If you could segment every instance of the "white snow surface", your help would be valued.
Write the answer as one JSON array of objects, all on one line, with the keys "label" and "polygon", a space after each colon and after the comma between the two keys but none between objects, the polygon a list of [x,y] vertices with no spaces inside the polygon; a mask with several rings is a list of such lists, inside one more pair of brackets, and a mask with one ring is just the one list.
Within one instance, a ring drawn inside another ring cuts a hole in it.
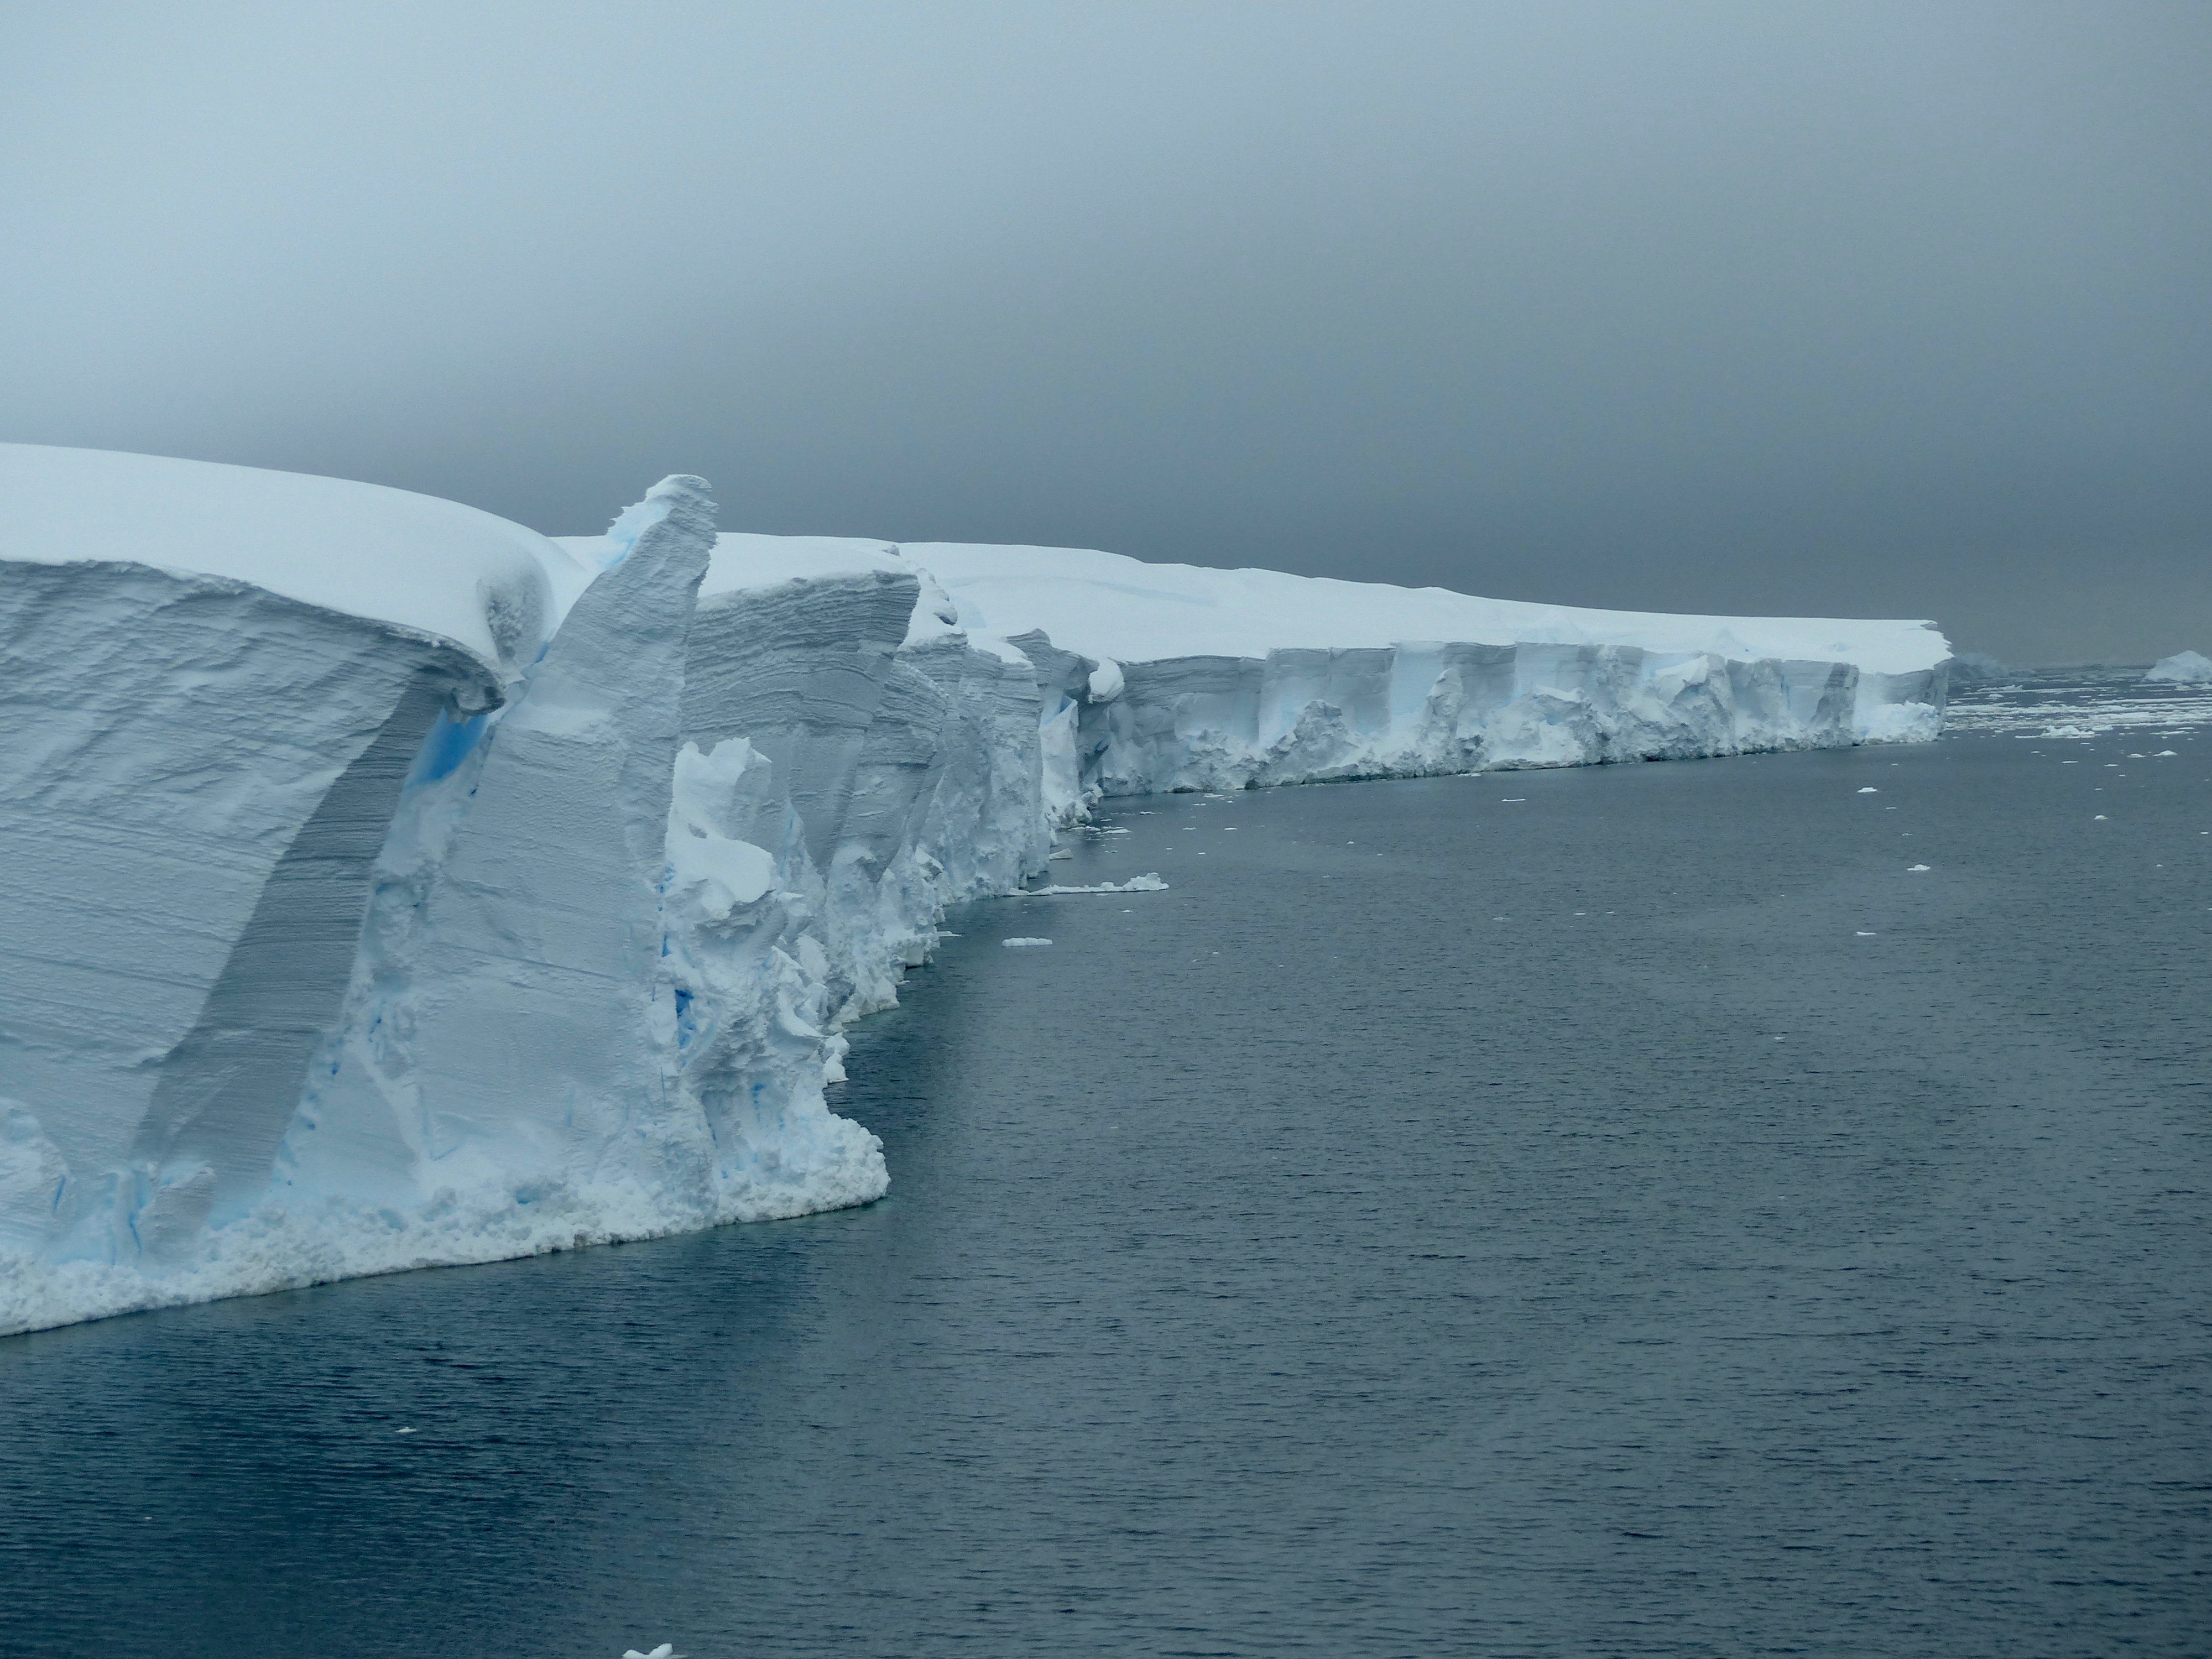
[{"label": "white snow surface", "polygon": [[456,643],[506,680],[532,660],[556,622],[556,586],[573,561],[545,536],[483,511],[439,499],[368,483],[216,464],[94,450],[0,443],[0,560],[27,562],[129,562],[169,572],[250,585],[276,596]]},{"label": "white snow surface", "polygon": [[[890,1180],[876,1137],[830,1109],[849,1021],[890,1004],[952,903],[1017,892],[1046,869],[1053,836],[1102,795],[1796,747],[1933,734],[1943,703],[1942,641],[1919,625],[1627,617],[1246,572],[1151,567],[1083,550],[917,547],[848,538],[716,535],[702,480],[665,479],[599,536],[552,541],[469,508],[360,484],[148,458],[12,446],[0,457],[0,1332],[419,1266],[476,1261],[869,1201]],[[1147,878],[1042,894],[1161,890]]]},{"label": "white snow surface", "polygon": [[2145,681],[2185,684],[2212,684],[2212,659],[2194,651],[2185,650],[2157,661],[2144,675]]},{"label": "white snow surface", "polygon": [[1869,672],[1904,674],[1928,672],[1952,654],[1943,636],[1928,622],[1706,617],[1603,611],[1481,598],[1433,587],[1421,589],[1304,576],[1261,568],[1225,569],[1145,562],[1100,550],[919,542],[903,545],[905,556],[933,571],[960,606],[963,626],[1010,635],[1038,628],[1065,648],[1123,663],[1210,656],[1263,658],[1278,650],[1374,648],[1413,641],[1632,647],[1659,653],[1707,653],[1747,660],[1771,659],[1850,662]]}]

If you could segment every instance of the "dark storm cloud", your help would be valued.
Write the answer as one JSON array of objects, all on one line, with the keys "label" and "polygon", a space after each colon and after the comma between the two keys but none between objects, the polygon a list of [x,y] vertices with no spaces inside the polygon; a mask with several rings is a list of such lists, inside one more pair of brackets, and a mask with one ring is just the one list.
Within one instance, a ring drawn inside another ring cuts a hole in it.
[{"label": "dark storm cloud", "polygon": [[592,529],[664,471],[714,478],[732,526],[925,538],[1044,541],[1635,608],[1937,616],[1962,643],[2037,660],[2212,647],[2212,8],[2099,5],[961,6],[12,7],[0,19],[0,437],[169,453],[374,479],[468,501],[554,532]]}]

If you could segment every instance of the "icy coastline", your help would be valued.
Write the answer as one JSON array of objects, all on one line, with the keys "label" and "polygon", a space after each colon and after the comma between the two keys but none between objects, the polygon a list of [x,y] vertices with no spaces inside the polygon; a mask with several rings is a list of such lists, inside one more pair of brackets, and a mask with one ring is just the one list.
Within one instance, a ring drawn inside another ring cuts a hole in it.
[{"label": "icy coastline", "polygon": [[476,1261],[867,1202],[887,1187],[880,1144],[829,1108],[849,1020],[894,1001],[901,975],[928,957],[945,906],[1015,889],[1043,872],[1054,834],[1102,796],[1926,738],[1941,725],[1948,646],[1926,623],[1671,617],[1566,610],[1254,572],[1148,565],[1100,553],[717,534],[702,481],[665,479],[601,537],[550,539],[470,508],[371,486],[144,457],[0,445],[0,637],[7,641],[0,795],[0,1333],[405,1267]]}]

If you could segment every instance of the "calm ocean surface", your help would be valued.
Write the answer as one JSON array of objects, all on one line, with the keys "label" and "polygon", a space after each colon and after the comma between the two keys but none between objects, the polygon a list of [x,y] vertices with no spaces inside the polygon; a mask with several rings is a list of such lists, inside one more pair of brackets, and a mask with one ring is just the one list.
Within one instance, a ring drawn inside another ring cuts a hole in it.
[{"label": "calm ocean surface", "polygon": [[666,1639],[688,1656],[2184,1655],[2212,1648],[2212,697],[2077,674],[1962,698],[1954,734],[1935,745],[1116,802],[1054,881],[1164,874],[1170,891],[970,906],[899,1009],[860,1028],[839,1107],[884,1137],[892,1196],[859,1212],[124,1318],[0,1342],[0,1653],[14,1656],[485,1656],[605,1659]]}]

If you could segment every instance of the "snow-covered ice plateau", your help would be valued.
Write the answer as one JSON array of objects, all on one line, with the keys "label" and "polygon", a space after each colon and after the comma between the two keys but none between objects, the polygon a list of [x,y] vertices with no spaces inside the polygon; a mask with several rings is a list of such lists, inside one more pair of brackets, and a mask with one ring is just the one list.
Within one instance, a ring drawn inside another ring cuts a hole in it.
[{"label": "snow-covered ice plateau", "polygon": [[1018,891],[1044,871],[1054,836],[1104,795],[1833,745],[1934,736],[1945,708],[1947,644],[1928,623],[1680,617],[1568,610],[1261,572],[1152,565],[1097,552],[718,534],[702,480],[665,479],[601,536],[555,540],[466,507],[361,483],[104,452],[0,447],[0,1331],[421,1266],[477,1261],[866,1202],[887,1188],[880,1144],[829,1108],[851,1019],[890,1004],[951,904]]},{"label": "snow-covered ice plateau", "polygon": [[1155,564],[1091,550],[913,543],[900,550],[943,584],[965,629],[995,631],[1030,654],[1067,696],[1069,730],[1047,732],[1048,755],[1072,738],[1079,793],[1102,795],[1711,755],[1932,737],[1940,726],[1948,682],[1948,647],[1931,623],[1668,616],[1574,609],[1247,569]]}]

